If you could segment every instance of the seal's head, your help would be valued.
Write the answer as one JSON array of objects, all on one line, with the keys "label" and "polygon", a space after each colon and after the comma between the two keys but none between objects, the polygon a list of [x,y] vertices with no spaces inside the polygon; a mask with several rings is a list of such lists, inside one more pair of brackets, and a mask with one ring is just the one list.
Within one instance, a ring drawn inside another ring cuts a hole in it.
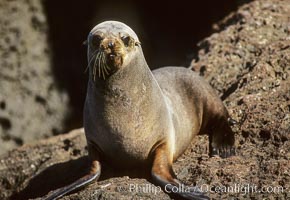
[{"label": "seal's head", "polygon": [[88,36],[88,59],[89,67],[94,81],[97,77],[105,79],[108,76],[119,70],[127,65],[135,54],[140,44],[139,40],[137,36],[133,30],[128,26],[123,23],[115,21],[105,21],[95,26],[91,31]]}]

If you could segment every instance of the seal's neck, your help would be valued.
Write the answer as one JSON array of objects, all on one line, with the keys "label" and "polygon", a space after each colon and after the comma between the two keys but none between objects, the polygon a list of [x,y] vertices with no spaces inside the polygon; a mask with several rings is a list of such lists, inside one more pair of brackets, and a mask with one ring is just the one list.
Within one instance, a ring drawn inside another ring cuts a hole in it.
[{"label": "seal's neck", "polygon": [[152,78],[153,80],[153,76],[146,62],[142,53],[140,52],[134,56],[126,66],[118,71],[109,78],[112,80],[108,81],[112,84],[116,84],[121,85],[128,89],[131,88],[135,88],[140,86],[143,84],[147,85]]},{"label": "seal's neck", "polygon": [[152,87],[152,84],[155,84],[159,89],[159,87],[152,74],[147,64],[143,54],[141,50],[140,52],[133,56],[129,63],[105,79],[105,80],[101,78],[94,80],[90,77],[89,83],[90,85],[100,92],[109,92],[106,90],[111,90],[115,88],[121,88],[126,91],[129,92],[133,90],[136,92],[137,91],[143,88],[148,87]]},{"label": "seal's neck", "polygon": [[117,135],[118,138],[128,137],[135,133],[142,134],[148,131],[155,129],[153,126],[157,126],[156,121],[168,121],[168,111],[166,105],[164,96],[158,84],[146,63],[143,54],[138,52],[127,65],[110,76],[106,80],[93,82],[94,81],[89,81],[86,103],[86,107],[92,110],[91,113],[94,113],[97,117],[99,125],[105,129],[107,134]]},{"label": "seal's neck", "polygon": [[[152,118],[157,117],[152,113],[164,113],[166,109],[165,106],[165,100],[162,92],[158,84],[148,66],[144,58],[143,54],[140,52],[134,56],[129,64],[116,72],[106,79],[93,82],[92,79],[89,83],[88,88],[88,94],[92,94],[94,98],[93,99],[89,98],[88,103],[92,104],[100,115],[100,117],[105,117],[105,115],[101,115],[101,113],[106,113],[106,116],[113,119],[117,112],[121,112],[125,115],[129,116],[141,109],[141,107],[147,106],[148,107],[147,114],[141,116]],[[152,106],[154,108],[148,108]],[[124,114],[125,110],[127,114]]]}]

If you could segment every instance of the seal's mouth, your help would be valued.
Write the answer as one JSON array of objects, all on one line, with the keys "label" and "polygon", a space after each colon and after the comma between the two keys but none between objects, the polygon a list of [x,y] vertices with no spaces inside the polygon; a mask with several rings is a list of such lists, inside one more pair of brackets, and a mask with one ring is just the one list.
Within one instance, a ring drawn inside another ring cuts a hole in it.
[{"label": "seal's mouth", "polygon": [[99,77],[105,79],[123,67],[125,58],[128,57],[127,55],[138,45],[141,43],[135,42],[134,39],[129,36],[122,36],[124,37],[119,36],[103,37],[102,34],[94,34],[89,37],[88,50],[88,54],[89,62],[88,67],[92,73],[92,77],[94,81]]},{"label": "seal's mouth", "polygon": [[121,68],[123,64],[124,58],[124,57],[126,53],[125,49],[122,43],[117,39],[105,39],[101,42],[100,47],[100,51],[102,51],[105,53],[106,59],[106,63],[111,69],[115,69],[116,70]]}]

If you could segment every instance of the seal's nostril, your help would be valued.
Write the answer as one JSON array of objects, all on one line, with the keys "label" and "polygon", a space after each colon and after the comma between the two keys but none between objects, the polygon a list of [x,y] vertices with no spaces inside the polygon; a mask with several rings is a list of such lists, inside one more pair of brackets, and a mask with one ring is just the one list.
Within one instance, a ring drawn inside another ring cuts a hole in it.
[{"label": "seal's nostril", "polygon": [[104,50],[105,48],[103,44],[100,45],[100,50]]},{"label": "seal's nostril", "polygon": [[113,42],[109,42],[108,45],[109,48],[113,48],[114,47],[114,43]]}]

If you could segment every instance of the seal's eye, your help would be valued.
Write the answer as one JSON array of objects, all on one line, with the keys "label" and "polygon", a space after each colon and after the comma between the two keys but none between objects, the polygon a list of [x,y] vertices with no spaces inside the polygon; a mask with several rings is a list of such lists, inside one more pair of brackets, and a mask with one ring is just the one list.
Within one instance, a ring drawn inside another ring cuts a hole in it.
[{"label": "seal's eye", "polygon": [[126,47],[131,46],[131,43],[132,41],[130,36],[125,36],[121,38],[123,42]]},{"label": "seal's eye", "polygon": [[102,38],[100,35],[93,35],[92,40],[92,46],[95,46],[93,47],[98,48],[100,45]]}]

